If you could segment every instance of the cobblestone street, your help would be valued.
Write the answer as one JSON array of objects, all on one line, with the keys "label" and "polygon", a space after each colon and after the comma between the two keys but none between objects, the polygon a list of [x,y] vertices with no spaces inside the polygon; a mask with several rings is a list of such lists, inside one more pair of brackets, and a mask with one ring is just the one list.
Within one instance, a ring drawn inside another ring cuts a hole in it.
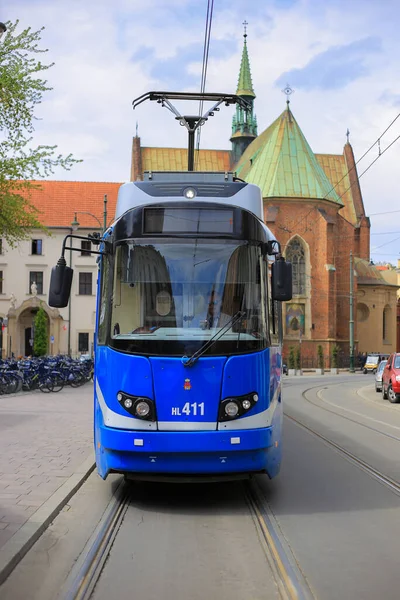
[{"label": "cobblestone street", "polygon": [[66,388],[58,393],[44,394],[40,391],[0,397],[0,548],[14,535],[31,516],[74,472],[92,453],[92,407],[93,385],[89,383],[78,389]]}]

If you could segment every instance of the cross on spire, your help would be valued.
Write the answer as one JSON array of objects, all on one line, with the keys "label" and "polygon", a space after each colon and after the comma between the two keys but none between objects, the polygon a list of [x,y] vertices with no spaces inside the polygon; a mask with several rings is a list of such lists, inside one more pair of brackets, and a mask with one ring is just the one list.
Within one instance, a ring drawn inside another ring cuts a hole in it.
[{"label": "cross on spire", "polygon": [[291,88],[289,84],[288,83],[282,91],[286,96],[287,98],[286,102],[289,108],[290,100],[290,95],[294,93],[295,90]]},{"label": "cross on spire", "polygon": [[247,34],[247,27],[248,23],[246,20],[242,23],[244,27],[244,37],[246,40]]},{"label": "cross on spire", "polygon": [[349,138],[350,132],[348,128],[346,134],[347,139],[347,143],[349,143]]}]

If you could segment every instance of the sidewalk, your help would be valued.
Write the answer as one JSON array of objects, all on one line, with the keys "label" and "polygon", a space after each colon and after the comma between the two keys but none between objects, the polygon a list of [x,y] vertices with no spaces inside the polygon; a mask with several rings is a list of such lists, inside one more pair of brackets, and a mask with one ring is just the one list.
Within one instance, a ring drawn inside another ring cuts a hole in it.
[{"label": "sidewalk", "polygon": [[53,495],[81,467],[85,460],[90,464],[93,453],[92,441],[93,417],[93,383],[87,383],[83,387],[75,389],[68,387],[58,393],[44,394],[39,391],[6,396],[0,396],[0,554],[7,542],[11,540],[27,522]]}]

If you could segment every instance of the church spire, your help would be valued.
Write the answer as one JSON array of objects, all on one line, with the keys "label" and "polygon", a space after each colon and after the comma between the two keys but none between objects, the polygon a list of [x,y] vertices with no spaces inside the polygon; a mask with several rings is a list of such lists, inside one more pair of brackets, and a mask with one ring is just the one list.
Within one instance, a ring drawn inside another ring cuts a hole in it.
[{"label": "church spire", "polygon": [[257,136],[257,122],[256,117],[253,113],[253,108],[254,100],[256,96],[253,89],[247,45],[247,21],[244,21],[244,40],[240,70],[238,84],[236,94],[247,101],[250,105],[248,109],[243,109],[240,105],[236,104],[236,113],[233,117],[232,122],[232,134],[231,138],[232,148],[232,165],[236,164],[241,156],[248,146]]},{"label": "church spire", "polygon": [[253,88],[248,54],[247,45],[247,22],[246,19],[243,23],[244,27],[244,42],[240,70],[238,84],[236,94],[239,96],[247,96],[255,98],[256,97]]}]

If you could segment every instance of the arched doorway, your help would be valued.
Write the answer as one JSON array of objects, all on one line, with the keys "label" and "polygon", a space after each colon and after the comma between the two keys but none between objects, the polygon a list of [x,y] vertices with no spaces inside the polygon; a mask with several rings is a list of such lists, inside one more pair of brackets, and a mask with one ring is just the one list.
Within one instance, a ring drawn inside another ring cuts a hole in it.
[{"label": "arched doorway", "polygon": [[[33,354],[34,334],[34,319],[40,307],[42,307],[46,313],[48,340],[48,350],[49,354],[58,354],[60,351],[60,336],[64,333],[62,325],[63,319],[58,310],[50,308],[45,302],[35,297],[31,297],[25,301],[17,308],[11,307],[7,316],[7,356],[29,356]],[[65,346],[66,342],[63,338],[62,345]]]}]

